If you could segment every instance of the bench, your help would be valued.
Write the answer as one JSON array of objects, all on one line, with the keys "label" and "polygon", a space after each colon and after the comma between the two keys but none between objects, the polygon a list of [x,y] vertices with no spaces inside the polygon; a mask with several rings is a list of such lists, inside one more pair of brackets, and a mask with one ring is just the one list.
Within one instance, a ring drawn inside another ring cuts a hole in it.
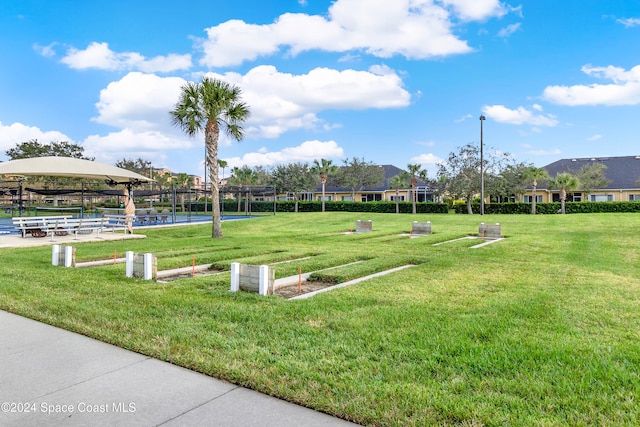
[{"label": "bench", "polygon": [[104,220],[101,227],[101,232],[105,231],[109,231],[113,232],[118,231],[123,231],[123,234],[127,232],[127,224],[133,224],[135,217],[134,215],[117,215],[104,215],[102,219]]},{"label": "bench", "polygon": [[87,218],[70,218],[59,220],[52,224],[53,228],[52,239],[53,241],[53,235],[64,235],[72,232],[77,240],[79,234],[90,234],[95,231],[100,232],[102,227],[103,219],[101,218],[93,218],[89,217]]},{"label": "bench", "polygon": [[23,239],[27,234],[31,234],[34,237],[45,237],[50,231],[54,230],[55,224],[59,221],[71,218],[71,216],[50,216],[46,217],[16,217],[12,218],[12,224],[21,232]]},{"label": "bench", "polygon": [[127,220],[132,220],[134,217],[122,215],[106,215],[100,218],[87,217],[85,218],[73,218],[69,216],[45,217],[17,217],[12,219],[14,226],[21,231],[23,238],[30,234],[34,237],[42,237],[51,236],[51,241],[56,235],[61,236],[73,233],[76,240],[79,234],[90,234],[95,231],[99,237],[100,232],[109,231],[113,232],[120,231],[126,232],[127,228]]}]

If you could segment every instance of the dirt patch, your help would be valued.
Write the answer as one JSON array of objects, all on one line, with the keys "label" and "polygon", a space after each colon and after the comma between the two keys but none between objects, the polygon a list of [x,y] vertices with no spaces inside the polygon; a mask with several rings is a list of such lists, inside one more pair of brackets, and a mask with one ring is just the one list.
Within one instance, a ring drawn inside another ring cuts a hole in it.
[{"label": "dirt patch", "polygon": [[186,273],[182,273],[171,275],[165,276],[161,275],[157,278],[157,282],[170,282],[176,280],[195,277],[203,276],[207,276],[216,274],[220,274],[223,272],[216,270],[203,270],[199,271],[197,269],[193,275],[191,272]]},{"label": "dirt patch", "polygon": [[282,287],[274,291],[274,295],[277,295],[282,297],[288,299],[307,293],[313,292],[315,291],[333,286],[336,284],[330,283],[321,282],[313,281],[304,281],[301,285],[301,291],[298,290],[298,284]]}]

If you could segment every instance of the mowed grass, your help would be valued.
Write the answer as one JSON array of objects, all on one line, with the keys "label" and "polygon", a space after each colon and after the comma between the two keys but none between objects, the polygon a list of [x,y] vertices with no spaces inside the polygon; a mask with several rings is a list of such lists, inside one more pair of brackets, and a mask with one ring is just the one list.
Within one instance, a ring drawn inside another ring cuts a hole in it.
[{"label": "mowed grass", "polygon": [[[223,223],[224,239],[210,239],[210,224],[144,231],[148,239],[77,244],[78,261],[111,257],[129,250],[156,253],[159,269],[190,266],[194,256],[198,264],[212,263],[216,269],[228,270],[231,261],[274,264],[277,278],[355,262],[362,262],[315,274],[317,279],[337,283],[409,263],[416,266],[300,301],[229,292],[229,274],[188,278],[164,284],[125,278],[123,264],[85,269],[67,269],[50,266],[50,248],[1,249],[0,308],[21,314],[363,424],[387,426],[479,425],[640,425],[640,411],[640,215],[622,214],[527,216],[408,215],[336,213],[300,213]],[[501,223],[505,240],[472,250],[478,240],[461,240],[436,246],[432,245],[477,233],[479,222]],[[414,220],[431,221],[434,235],[411,239],[405,236]],[[355,227],[355,219],[373,219],[373,233],[343,234]]]}]

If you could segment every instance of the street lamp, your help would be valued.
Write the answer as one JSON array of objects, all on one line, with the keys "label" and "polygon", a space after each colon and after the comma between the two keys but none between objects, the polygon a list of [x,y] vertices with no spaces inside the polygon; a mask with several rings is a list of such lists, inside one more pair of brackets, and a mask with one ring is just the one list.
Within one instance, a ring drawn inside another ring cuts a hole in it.
[{"label": "street lamp", "polygon": [[479,118],[480,122],[480,184],[481,190],[480,211],[480,215],[484,215],[484,173],[483,166],[484,168],[483,161],[483,121],[487,119],[482,114]]}]

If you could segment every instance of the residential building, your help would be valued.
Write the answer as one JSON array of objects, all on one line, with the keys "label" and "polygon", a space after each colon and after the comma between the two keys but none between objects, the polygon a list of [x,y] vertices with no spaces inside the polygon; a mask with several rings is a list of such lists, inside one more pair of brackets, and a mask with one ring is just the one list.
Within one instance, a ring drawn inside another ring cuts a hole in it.
[{"label": "residential building", "polygon": [[[383,169],[384,177],[384,181],[380,185],[373,187],[366,187],[353,193],[351,189],[339,187],[331,184],[331,176],[325,187],[325,201],[353,201],[364,202],[387,201],[395,201],[396,195],[396,190],[389,185],[389,180],[395,176],[403,173],[403,170],[393,165],[379,165]],[[434,192],[425,181],[418,180],[416,200],[419,202],[434,201],[435,197]],[[304,193],[299,195],[299,199],[310,201],[315,200],[322,201],[322,186],[318,185],[313,192]],[[412,201],[412,190],[409,184],[406,188],[399,189],[397,198],[401,201]],[[278,200],[294,200],[294,194],[278,194]]]},{"label": "residential building", "polygon": [[[583,201],[599,202],[606,201],[640,201],[640,156],[624,156],[620,157],[578,158],[561,159],[544,167],[550,177],[554,177],[559,173],[567,172],[575,174],[585,165],[594,164],[601,164],[605,166],[604,174],[609,183],[603,188],[592,189],[588,192],[580,188],[576,189],[567,195],[567,200],[576,202]],[[559,202],[559,189],[549,189],[548,181],[538,183],[536,191],[536,202]],[[532,202],[532,190],[529,185],[522,201],[526,202]]]}]

